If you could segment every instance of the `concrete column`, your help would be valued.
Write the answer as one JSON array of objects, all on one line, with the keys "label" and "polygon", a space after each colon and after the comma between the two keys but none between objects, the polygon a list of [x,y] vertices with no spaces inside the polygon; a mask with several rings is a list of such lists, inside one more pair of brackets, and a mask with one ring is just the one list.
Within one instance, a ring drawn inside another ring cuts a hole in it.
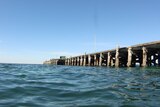
[{"label": "concrete column", "polygon": [[69,57],[69,65],[71,65],[71,59]]},{"label": "concrete column", "polygon": [[132,48],[128,48],[128,59],[127,66],[130,67],[132,66],[132,57],[133,51],[132,53]]},{"label": "concrete column", "polygon": [[91,64],[91,57],[92,56],[88,55],[88,66],[92,65]]},{"label": "concrete column", "polygon": [[99,60],[97,60],[98,58],[96,60],[96,65],[99,66]]},{"label": "concrete column", "polygon": [[74,66],[76,66],[76,58],[74,58]]},{"label": "concrete column", "polygon": [[66,65],[68,65],[68,57],[66,60]]},{"label": "concrete column", "polygon": [[66,60],[68,61],[67,65],[69,65],[69,58]]},{"label": "concrete column", "polygon": [[71,65],[71,62],[69,57],[69,65]]},{"label": "concrete column", "polygon": [[77,66],[79,66],[79,57],[77,57]]},{"label": "concrete column", "polygon": [[147,54],[148,52],[146,47],[143,47],[142,49],[143,53],[142,66],[145,67],[147,66]]},{"label": "concrete column", "polygon": [[70,65],[70,59],[68,57],[68,65]]},{"label": "concrete column", "polygon": [[81,66],[81,57],[79,57],[79,66]]},{"label": "concrete column", "polygon": [[103,57],[102,53],[100,53],[99,60],[99,66],[102,66],[102,57]]},{"label": "concrete column", "polygon": [[74,61],[72,57],[72,67],[74,65]]},{"label": "concrete column", "polygon": [[67,57],[67,65],[69,65],[69,59]]},{"label": "concrete column", "polygon": [[66,65],[68,65],[68,58],[64,60],[66,60],[65,66]]},{"label": "concrete column", "polygon": [[77,56],[75,59],[75,66],[77,66]]},{"label": "concrete column", "polygon": [[95,56],[94,54],[94,66],[97,66],[96,54]]},{"label": "concrete column", "polygon": [[119,48],[116,49],[115,62],[115,67],[119,67]]},{"label": "concrete column", "polygon": [[74,57],[73,60],[73,64],[72,64],[74,67]]},{"label": "concrete column", "polygon": [[72,58],[70,58],[70,65],[72,65]]},{"label": "concrete column", "polygon": [[75,66],[77,66],[77,56],[75,59]]},{"label": "concrete column", "polygon": [[80,61],[80,65],[81,67],[83,63],[83,59],[81,55]]},{"label": "concrete column", "polygon": [[70,60],[71,65],[70,63],[71,66],[72,64],[72,57]]},{"label": "concrete column", "polygon": [[67,59],[65,59],[65,65],[67,65]]},{"label": "concrete column", "polygon": [[65,66],[67,64],[67,60],[65,58],[64,63]]},{"label": "concrete column", "polygon": [[110,52],[108,52],[107,65],[108,67],[111,66],[111,56]]},{"label": "concrete column", "polygon": [[83,62],[83,66],[86,66],[86,55],[84,55],[83,59],[84,57]]},{"label": "concrete column", "polygon": [[111,59],[111,65],[113,68],[114,65],[114,61],[112,57]]},{"label": "concrete column", "polygon": [[73,67],[75,63],[75,59],[73,57]]}]

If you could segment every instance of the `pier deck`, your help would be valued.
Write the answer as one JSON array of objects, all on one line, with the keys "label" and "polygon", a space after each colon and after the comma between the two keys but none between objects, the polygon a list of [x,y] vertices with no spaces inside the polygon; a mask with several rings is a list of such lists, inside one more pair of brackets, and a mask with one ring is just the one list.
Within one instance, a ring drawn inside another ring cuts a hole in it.
[{"label": "pier deck", "polygon": [[80,66],[103,66],[128,67],[132,67],[137,66],[137,65],[142,67],[153,66],[160,66],[160,41],[154,41],[156,42],[152,42],[141,44],[139,44],[127,47],[118,47],[115,49],[102,51],[100,52],[93,53],[81,55],[68,58],[65,59],[65,65]]}]

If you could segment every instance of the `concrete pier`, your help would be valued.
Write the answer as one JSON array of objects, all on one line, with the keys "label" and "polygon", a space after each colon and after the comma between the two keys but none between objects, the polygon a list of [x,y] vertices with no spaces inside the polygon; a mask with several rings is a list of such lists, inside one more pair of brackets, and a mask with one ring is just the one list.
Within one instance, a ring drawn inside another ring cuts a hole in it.
[{"label": "concrete pier", "polygon": [[[142,67],[153,66],[160,66],[160,41],[154,41],[156,42],[152,42],[135,45],[127,47],[118,47],[115,49],[109,50],[93,53],[86,54],[78,56],[76,56],[64,59],[64,65],[81,66],[99,66],[116,67],[131,67],[138,66]],[[59,60],[60,59],[52,59],[48,61],[43,62],[46,64],[53,64],[57,65],[60,63]]]}]

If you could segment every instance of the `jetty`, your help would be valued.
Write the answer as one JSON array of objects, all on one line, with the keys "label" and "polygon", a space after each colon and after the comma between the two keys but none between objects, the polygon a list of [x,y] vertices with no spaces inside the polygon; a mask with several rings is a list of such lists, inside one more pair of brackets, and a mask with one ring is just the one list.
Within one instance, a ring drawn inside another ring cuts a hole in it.
[{"label": "jetty", "polygon": [[[76,66],[99,66],[116,67],[133,67],[138,66],[142,67],[153,66],[160,66],[160,41],[155,41],[153,42],[139,44],[127,47],[118,47],[114,49],[102,51],[100,52],[91,53],[77,56],[72,57],[63,59],[64,63],[59,64],[61,65]],[[43,64],[52,64],[59,65],[58,63],[58,61],[62,60],[62,59],[52,59],[48,61],[43,62],[45,63]],[[55,63],[52,63],[53,62]]]}]

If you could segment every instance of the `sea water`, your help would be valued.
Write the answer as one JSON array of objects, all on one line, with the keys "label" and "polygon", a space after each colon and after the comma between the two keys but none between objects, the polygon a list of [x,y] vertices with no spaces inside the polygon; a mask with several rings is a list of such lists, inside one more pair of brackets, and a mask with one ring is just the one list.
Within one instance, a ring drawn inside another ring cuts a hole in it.
[{"label": "sea water", "polygon": [[133,68],[118,68],[96,67],[90,67],[68,66],[42,65],[13,64],[12,64],[0,64],[0,107],[160,107],[160,68],[156,67],[144,68],[137,67]]}]

